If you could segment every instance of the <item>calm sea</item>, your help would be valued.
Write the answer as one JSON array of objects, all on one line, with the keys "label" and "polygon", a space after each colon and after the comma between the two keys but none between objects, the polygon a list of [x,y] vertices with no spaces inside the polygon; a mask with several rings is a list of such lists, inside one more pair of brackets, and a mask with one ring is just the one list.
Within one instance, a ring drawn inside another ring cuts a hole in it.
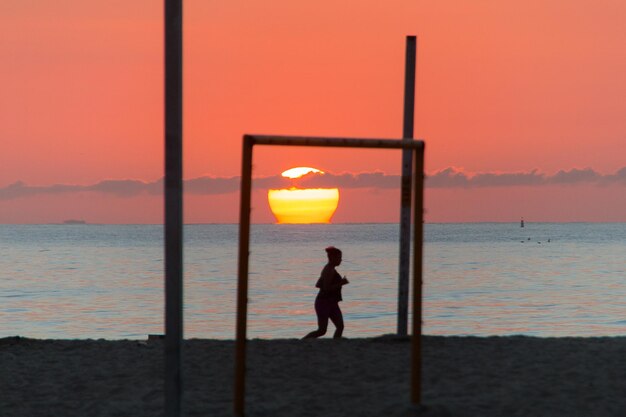
[{"label": "calm sea", "polygon": [[[527,223],[524,229],[518,224],[486,223],[478,224],[427,224],[425,228],[424,333],[436,335],[482,335],[588,336],[626,335],[626,223],[608,224],[566,223]],[[18,335],[37,338],[145,338],[148,334],[163,333],[163,227],[154,225],[0,225],[0,337]],[[315,328],[314,285],[325,262],[324,246],[335,245],[344,251],[344,263],[337,269],[352,282],[344,289],[343,308],[347,337],[361,337],[396,332],[398,256],[398,224],[342,224],[334,225],[253,225],[250,263],[249,336],[265,338],[298,338]],[[234,339],[238,225],[188,225],[185,229],[185,338]]]}]

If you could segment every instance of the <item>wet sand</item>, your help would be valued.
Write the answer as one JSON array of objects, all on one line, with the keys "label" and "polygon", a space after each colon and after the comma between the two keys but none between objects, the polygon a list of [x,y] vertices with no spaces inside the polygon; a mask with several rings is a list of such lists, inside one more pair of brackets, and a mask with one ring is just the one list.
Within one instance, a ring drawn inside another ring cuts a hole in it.
[{"label": "wet sand", "polygon": [[[248,343],[247,416],[523,416],[626,416],[626,337],[599,338],[461,337],[425,336],[423,344],[423,408],[411,407],[409,400],[409,340],[390,337],[338,340],[253,340]],[[163,416],[163,341],[46,340],[0,338],[0,415],[4,417],[71,416]],[[184,416],[232,416],[234,341],[187,340],[184,346]]]}]

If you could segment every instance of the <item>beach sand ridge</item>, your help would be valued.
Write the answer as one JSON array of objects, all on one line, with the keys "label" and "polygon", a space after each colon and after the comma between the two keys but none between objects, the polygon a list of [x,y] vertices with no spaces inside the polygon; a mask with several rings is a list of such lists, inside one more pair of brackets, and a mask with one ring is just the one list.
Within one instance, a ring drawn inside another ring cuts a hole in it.
[{"label": "beach sand ridge", "polygon": [[[459,337],[425,336],[423,340],[423,408],[411,407],[409,391],[410,365],[410,339],[386,336],[377,338],[333,340],[249,340],[248,345],[246,416],[403,416],[626,416],[626,337],[573,338],[493,337]],[[0,415],[4,417],[73,416],[163,416],[163,341],[41,340],[14,337],[0,340]],[[234,362],[234,341],[190,339],[183,342],[184,416],[232,416]]]}]

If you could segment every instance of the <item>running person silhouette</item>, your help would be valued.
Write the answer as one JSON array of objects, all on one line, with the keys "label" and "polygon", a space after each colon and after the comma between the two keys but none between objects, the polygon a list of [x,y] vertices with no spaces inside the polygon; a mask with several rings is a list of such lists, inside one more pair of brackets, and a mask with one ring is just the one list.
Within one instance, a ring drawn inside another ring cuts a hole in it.
[{"label": "running person silhouette", "polygon": [[343,300],[341,292],[342,286],[350,283],[345,276],[342,278],[335,268],[341,264],[342,260],[342,251],[332,246],[325,249],[328,257],[328,262],[324,267],[318,280],[316,286],[319,290],[315,302],[315,308],[318,324],[318,329],[306,335],[303,339],[312,338],[316,338],[322,336],[326,333],[329,319],[332,321],[336,328],[333,338],[341,338],[344,328],[343,318],[341,310],[338,303]]}]

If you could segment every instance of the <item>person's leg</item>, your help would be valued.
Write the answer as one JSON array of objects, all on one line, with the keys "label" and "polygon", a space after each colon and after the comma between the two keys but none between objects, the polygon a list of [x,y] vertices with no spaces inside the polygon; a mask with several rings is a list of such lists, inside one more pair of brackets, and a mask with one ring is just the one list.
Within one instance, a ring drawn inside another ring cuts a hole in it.
[{"label": "person's leg", "polygon": [[341,338],[344,330],[344,325],[342,313],[339,307],[338,303],[335,303],[331,309],[329,315],[331,320],[336,328],[333,338]]},{"label": "person's leg", "polygon": [[316,299],[315,304],[315,309],[317,317],[318,325],[318,329],[306,335],[303,339],[312,338],[317,338],[322,336],[326,333],[328,324],[329,314],[329,309],[327,303],[324,303],[324,300],[320,300]]}]

